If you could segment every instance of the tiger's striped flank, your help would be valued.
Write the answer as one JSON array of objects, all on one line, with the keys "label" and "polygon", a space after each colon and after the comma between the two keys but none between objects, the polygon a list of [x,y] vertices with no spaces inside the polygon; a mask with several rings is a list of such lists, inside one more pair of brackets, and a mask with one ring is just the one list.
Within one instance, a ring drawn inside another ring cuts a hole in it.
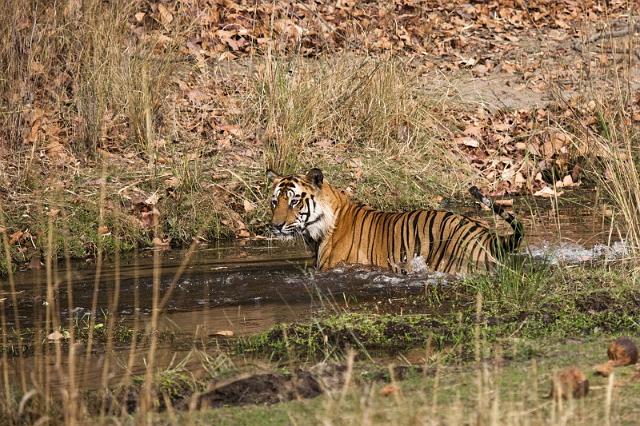
[{"label": "tiger's striped flank", "polygon": [[481,194],[476,187],[469,188],[470,193],[511,225],[513,233],[507,236],[500,236],[475,219],[445,211],[421,210],[398,213],[383,212],[355,203],[344,193],[328,183],[319,169],[312,169],[305,175],[280,176],[270,170],[267,175],[273,183],[271,204],[272,210],[272,231],[280,237],[290,237],[297,234],[302,235],[309,246],[316,253],[316,266],[322,271],[340,264],[356,264],[369,265],[404,273],[413,271],[417,265],[426,265],[428,270],[456,274],[490,270],[507,254],[516,250],[524,235],[522,226],[513,216]]}]

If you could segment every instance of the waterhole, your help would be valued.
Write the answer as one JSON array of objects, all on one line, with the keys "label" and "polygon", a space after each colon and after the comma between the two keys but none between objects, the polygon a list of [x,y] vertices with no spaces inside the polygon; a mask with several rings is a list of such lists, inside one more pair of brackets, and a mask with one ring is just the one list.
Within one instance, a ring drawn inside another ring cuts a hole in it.
[{"label": "waterhole", "polygon": [[[3,307],[7,331],[17,328],[39,330],[45,347],[51,343],[47,336],[55,330],[47,312],[52,309],[58,324],[64,327],[72,320],[80,327],[104,327],[109,315],[114,315],[120,326],[143,329],[151,319],[155,286],[158,301],[164,301],[158,320],[158,328],[170,334],[172,339],[160,340],[157,361],[159,366],[170,366],[185,358],[190,345],[179,345],[176,341],[193,342],[217,335],[239,337],[260,332],[280,323],[307,319],[320,312],[335,312],[364,303],[375,304],[391,311],[398,307],[393,301],[423,292],[431,286],[455,286],[455,280],[442,274],[423,273],[405,276],[358,268],[340,268],[326,273],[313,270],[311,256],[301,244],[261,241],[222,242],[197,249],[187,263],[188,250],[173,250],[156,253],[147,251],[124,255],[118,269],[113,259],[106,259],[99,272],[95,261],[73,261],[71,271],[64,270],[64,262],[57,265],[50,280],[54,285],[47,288],[47,275],[44,270],[22,272],[15,275],[15,294],[11,294],[3,283]],[[604,209],[594,207],[593,193],[585,192],[557,204],[552,200],[516,199],[516,213],[526,227],[526,240],[520,255],[548,264],[559,264],[604,261],[624,257],[626,252],[618,224]],[[110,358],[110,379],[117,379],[122,373],[135,374],[144,370],[146,348],[144,340],[132,351],[128,344],[116,340],[111,354],[104,354],[104,345],[95,345],[92,353],[78,358],[79,380],[88,385],[99,382],[101,367]],[[507,233],[509,228],[494,219],[490,214],[473,206],[451,204],[445,208],[473,216],[480,216]],[[55,358],[52,349],[40,357],[52,365]],[[54,293],[55,307],[47,303],[47,290]],[[18,362],[23,366],[34,360],[30,353]],[[117,306],[113,296],[118,285]],[[188,362],[200,362],[191,357]]]}]

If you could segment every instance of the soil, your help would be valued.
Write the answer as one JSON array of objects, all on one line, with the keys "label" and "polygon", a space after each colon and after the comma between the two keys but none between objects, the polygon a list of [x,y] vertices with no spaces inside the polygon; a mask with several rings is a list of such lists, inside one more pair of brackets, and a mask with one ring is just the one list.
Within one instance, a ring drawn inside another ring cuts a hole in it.
[{"label": "soil", "polygon": [[214,408],[229,405],[262,404],[272,404],[291,400],[316,397],[322,393],[321,386],[313,375],[305,371],[300,371],[292,375],[287,375],[279,373],[265,373],[243,376],[210,385],[212,389],[198,396],[195,404],[196,408]]}]

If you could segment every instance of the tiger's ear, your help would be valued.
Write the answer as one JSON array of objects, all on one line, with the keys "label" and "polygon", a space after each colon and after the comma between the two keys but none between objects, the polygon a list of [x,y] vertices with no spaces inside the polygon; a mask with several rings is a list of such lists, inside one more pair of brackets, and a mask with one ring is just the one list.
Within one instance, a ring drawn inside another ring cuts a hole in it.
[{"label": "tiger's ear", "polygon": [[267,169],[266,172],[266,176],[270,183],[281,179],[281,176],[277,173],[275,172],[271,169]]},{"label": "tiger's ear", "polygon": [[319,188],[322,186],[323,180],[323,174],[321,170],[317,168],[311,168],[305,177],[314,185]]}]

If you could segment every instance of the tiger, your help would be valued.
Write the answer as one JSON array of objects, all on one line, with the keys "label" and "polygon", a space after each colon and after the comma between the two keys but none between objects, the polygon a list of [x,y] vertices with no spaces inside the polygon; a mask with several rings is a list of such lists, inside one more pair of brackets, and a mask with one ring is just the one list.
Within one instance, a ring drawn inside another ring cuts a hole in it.
[{"label": "tiger", "polygon": [[504,236],[499,235],[477,220],[447,211],[421,209],[405,212],[384,212],[354,201],[342,190],[336,188],[327,181],[319,168],[312,168],[305,174],[283,176],[269,169],[266,174],[272,185],[271,206],[271,231],[276,238],[289,239],[301,234],[308,248],[315,254],[315,267],[321,271],[332,269],[339,265],[366,265],[405,274],[420,270],[459,275],[477,271],[492,271],[505,255],[516,251],[524,236],[523,226],[514,216],[485,196],[474,186],[468,189],[472,196],[507,222],[513,230],[511,234]]}]

